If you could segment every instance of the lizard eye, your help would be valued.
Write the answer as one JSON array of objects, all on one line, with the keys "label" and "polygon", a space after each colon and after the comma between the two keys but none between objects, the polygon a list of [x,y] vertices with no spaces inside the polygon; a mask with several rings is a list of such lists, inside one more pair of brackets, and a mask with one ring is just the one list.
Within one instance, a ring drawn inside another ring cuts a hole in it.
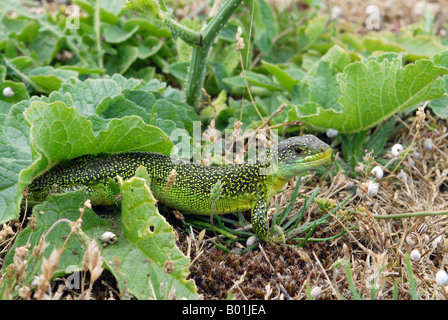
[{"label": "lizard eye", "polygon": [[302,148],[298,147],[300,146],[296,146],[294,147],[293,148],[293,149],[296,155],[301,155],[303,152]]}]

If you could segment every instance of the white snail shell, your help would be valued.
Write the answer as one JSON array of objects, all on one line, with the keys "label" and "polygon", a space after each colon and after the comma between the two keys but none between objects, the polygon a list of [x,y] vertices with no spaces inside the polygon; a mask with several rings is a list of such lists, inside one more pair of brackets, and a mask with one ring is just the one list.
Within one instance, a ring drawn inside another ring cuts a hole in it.
[{"label": "white snail shell", "polygon": [[437,285],[441,286],[445,286],[448,282],[448,274],[444,271],[446,270],[439,270],[436,275],[436,281]]},{"label": "white snail shell", "polygon": [[404,149],[402,145],[400,144],[396,144],[394,145],[393,145],[391,149],[391,153],[395,156],[398,156]]}]

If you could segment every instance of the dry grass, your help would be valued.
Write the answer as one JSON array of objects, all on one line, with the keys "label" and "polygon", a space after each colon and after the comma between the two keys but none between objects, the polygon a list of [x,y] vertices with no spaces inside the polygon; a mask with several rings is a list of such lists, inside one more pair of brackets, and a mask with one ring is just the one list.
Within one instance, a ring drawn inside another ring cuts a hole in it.
[{"label": "dry grass", "polygon": [[[394,141],[412,142],[417,134],[416,144],[410,147],[420,156],[409,156],[404,159],[402,171],[391,173],[379,181],[380,185],[378,196],[373,199],[360,200],[353,204],[353,218],[358,226],[351,234],[350,244],[355,249],[352,253],[352,267],[354,278],[360,281],[360,287],[368,285],[369,276],[375,273],[375,269],[387,263],[384,273],[383,287],[379,293],[379,297],[390,298],[390,291],[396,280],[402,292],[408,291],[407,273],[404,268],[404,254],[416,248],[420,251],[422,258],[412,264],[419,291],[422,299],[429,299],[435,293],[437,298],[446,298],[444,290],[435,292],[435,277],[437,270],[443,269],[446,257],[446,245],[443,241],[446,237],[448,217],[446,215],[377,220],[372,215],[386,215],[411,212],[448,210],[448,171],[447,156],[448,158],[446,123],[429,118],[421,132],[415,132],[415,122],[407,127]],[[422,143],[426,137],[431,137],[434,144],[432,150],[425,150]],[[358,255],[365,258],[358,259]],[[395,171],[390,167],[390,172]],[[335,244],[344,240],[340,239]],[[365,214],[356,214],[360,212]]]},{"label": "dry grass", "polygon": [[[103,273],[103,260],[96,240],[90,241],[87,245],[87,249],[83,257],[81,286],[80,290],[71,290],[70,285],[65,278],[55,278],[54,274],[57,269],[61,255],[65,249],[68,239],[80,229],[82,221],[82,217],[86,207],[91,207],[89,199],[80,210],[80,216],[78,220],[73,222],[66,219],[57,220],[41,238],[39,244],[33,248],[30,248],[30,243],[15,249],[12,263],[8,265],[0,280],[0,289],[5,289],[0,295],[2,299],[12,299],[17,296],[24,300],[89,300],[93,298],[100,299],[115,297],[110,288],[115,287],[114,281],[109,277],[110,284],[104,285],[102,278],[100,286],[98,283]],[[2,266],[6,255],[11,249],[15,238],[24,229],[26,220],[17,219],[5,224],[0,231],[0,266]],[[48,258],[41,256],[50,243],[46,243],[46,237],[58,223],[70,223],[71,231],[66,238],[64,244],[60,250],[54,249]],[[42,261],[40,269],[31,283],[27,283],[27,276],[26,265],[32,263],[32,270],[37,269],[36,261],[42,257]],[[29,218],[30,228],[34,229],[34,220]]]},{"label": "dry grass", "polygon": [[[365,28],[366,19],[369,15],[367,7],[372,5],[377,7],[381,16],[380,21],[380,31],[389,30],[387,31],[397,32],[413,23],[421,21],[425,15],[427,10],[434,18],[434,22],[433,27],[435,34],[446,35],[446,24],[448,21],[448,0],[322,0],[321,2],[327,6],[322,9],[322,13],[326,13],[334,8],[341,24],[345,24],[348,28],[359,34],[366,34],[373,31]],[[305,4],[303,1],[289,0],[266,0],[281,10],[289,10],[293,9],[293,4],[300,6]]]}]

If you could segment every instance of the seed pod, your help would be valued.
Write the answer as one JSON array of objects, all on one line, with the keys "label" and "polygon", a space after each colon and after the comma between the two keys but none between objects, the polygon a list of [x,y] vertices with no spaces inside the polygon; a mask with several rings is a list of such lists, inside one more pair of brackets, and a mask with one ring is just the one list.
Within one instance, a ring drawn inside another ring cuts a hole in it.
[{"label": "seed pod", "polygon": [[242,31],[241,27],[238,27],[235,39],[236,39],[236,50],[238,51],[242,51],[240,50],[244,49],[245,44],[244,43],[244,39],[240,36],[242,35]]},{"label": "seed pod", "polygon": [[212,187],[210,195],[210,200],[212,201],[216,201],[218,200],[220,196],[222,191],[222,187],[223,183],[222,184],[221,180],[218,180]]},{"label": "seed pod", "polygon": [[168,274],[171,274],[174,270],[174,262],[171,260],[166,260],[163,265],[164,269],[164,272]]}]

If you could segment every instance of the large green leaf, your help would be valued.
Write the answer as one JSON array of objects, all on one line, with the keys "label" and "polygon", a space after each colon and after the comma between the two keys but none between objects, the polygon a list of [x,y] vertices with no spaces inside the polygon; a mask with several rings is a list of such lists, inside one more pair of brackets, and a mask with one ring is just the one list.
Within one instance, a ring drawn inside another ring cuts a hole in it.
[{"label": "large green leaf", "polygon": [[135,26],[131,31],[127,32],[117,25],[108,25],[104,30],[104,32],[105,40],[110,43],[119,43],[123,42],[127,40],[138,30],[138,26]]},{"label": "large green leaf", "polygon": [[[80,216],[79,209],[83,207],[87,198],[84,192],[79,191],[59,196],[53,195],[45,202],[34,207],[33,214],[36,218],[36,223],[34,231],[29,226],[22,230],[18,235],[14,245],[6,257],[2,269],[2,273],[13,261],[15,248],[26,245],[29,242],[32,250],[55,222],[61,219],[67,219],[73,222],[77,220]],[[67,274],[67,270],[70,269],[72,273],[74,269],[80,270],[84,251],[86,246],[82,239],[74,235],[69,240],[66,245],[66,249],[63,252],[55,276],[60,276]],[[104,232],[111,228],[110,220],[102,219],[90,209],[86,208],[84,212],[82,227],[83,232],[93,239],[99,238]],[[58,223],[49,233],[45,240],[49,245],[43,253],[47,260],[53,249],[61,249],[65,240],[70,232],[70,225],[67,223]],[[27,276],[32,278],[34,273],[39,272],[41,260],[35,261],[29,257],[27,268]],[[71,267],[76,265],[76,269]],[[35,263],[35,269],[32,268]]]},{"label": "large green leaf", "polygon": [[[24,189],[36,176],[62,159],[71,159],[86,154],[113,153],[136,151],[149,151],[169,153],[172,143],[163,131],[156,127],[145,124],[141,117],[131,116],[104,122],[102,130],[93,132],[94,122],[84,117],[74,108],[69,108],[61,101],[50,103],[38,101],[31,102],[31,107],[24,110],[25,103],[15,106],[8,115],[0,115],[3,130],[0,135],[0,154],[4,155],[0,160],[0,175],[5,177],[0,185],[0,224],[17,217],[19,212],[19,207]],[[20,113],[24,111],[25,119]]]},{"label": "large green leaf", "polygon": [[19,192],[18,186],[20,173],[31,165],[33,161],[31,154],[29,128],[25,121],[23,114],[24,105],[17,105],[10,110],[9,114],[0,114],[0,177],[0,221],[5,222],[17,217],[18,213],[21,196],[21,192],[24,188],[23,186]]},{"label": "large green leaf", "polygon": [[262,51],[266,52],[270,50],[272,45],[272,40],[277,34],[277,24],[274,16],[272,12],[270,7],[265,0],[252,0],[255,1],[254,12],[254,17],[253,22],[255,34],[254,38],[255,42]]},{"label": "large green leaf", "polygon": [[70,94],[74,102],[74,104],[82,115],[87,116],[94,114],[99,103],[107,97],[113,97],[122,93],[122,87],[116,82],[111,79],[89,79],[83,82],[79,81],[68,84],[63,84],[61,91],[62,93],[67,92]]},{"label": "large green leaf", "polygon": [[[334,76],[329,72],[322,81],[322,73],[311,79],[309,88],[302,88],[301,93],[302,103],[291,108],[289,112],[289,117],[296,120],[300,119],[320,129],[333,128],[341,132],[354,132],[367,129],[385,120],[400,111],[404,110],[424,101],[442,97],[445,92],[445,84],[442,75],[448,74],[448,69],[437,66],[430,60],[421,60],[403,67],[400,59],[392,59],[371,59],[366,62],[355,62],[348,65],[341,74],[338,74],[336,83]],[[336,103],[334,100],[334,96],[337,92],[341,96]],[[324,83],[326,87],[321,87],[318,83]],[[326,97],[319,93],[323,93],[326,92]]]},{"label": "large green leaf", "polygon": [[307,24],[302,26],[298,29],[299,35],[298,41],[300,50],[303,51],[308,48],[314,43],[315,43],[319,36],[323,34],[326,28],[328,17],[329,16],[323,15],[312,18]]},{"label": "large green leaf", "polygon": [[4,114],[8,113],[10,108],[13,104],[29,98],[28,93],[24,84],[20,82],[9,81],[5,79],[6,73],[6,67],[0,65],[0,88],[3,90],[8,87],[10,87],[14,93],[14,95],[10,97],[5,96],[3,93],[0,93],[0,113],[4,113]]},{"label": "large green leaf", "polygon": [[[435,114],[440,118],[444,119],[448,119],[448,95],[445,95],[444,97],[430,101],[429,105]],[[433,60],[435,64],[443,67],[448,68],[448,50],[441,53],[437,54],[433,56]],[[448,94],[448,77],[446,74],[443,78],[445,82],[445,90]]]},{"label": "large green leaf", "polygon": [[[121,294],[125,297],[130,294],[140,299],[165,299],[170,291],[174,289],[176,298],[181,298],[193,299],[197,298],[196,289],[193,280],[185,280],[188,273],[189,258],[185,257],[175,245],[173,229],[158,212],[148,187],[142,178],[133,178],[123,186],[124,203],[127,222],[122,225],[120,217],[101,218],[91,209],[86,208],[82,217],[81,230],[76,234],[72,235],[67,242],[54,275],[58,277],[71,275],[71,285],[79,289],[82,277],[78,274],[71,274],[82,270],[82,263],[88,241],[99,238],[105,231],[112,231],[118,236],[117,241],[104,247],[101,242],[99,245],[104,262],[103,267],[111,272],[117,279],[117,284]],[[55,224],[59,219],[67,219],[73,222],[77,220],[80,216],[79,208],[83,207],[87,197],[81,190],[57,196],[52,196],[45,202],[33,208],[33,213],[36,218],[36,225],[34,230],[29,226],[19,233],[13,247],[9,252],[2,267],[2,273],[12,263],[15,248],[29,244],[31,253],[40,240],[49,230],[53,226],[45,240],[49,245],[45,250],[43,255],[48,259],[54,249],[61,249],[71,229],[67,222]],[[36,262],[30,255],[26,268],[28,286],[32,280],[35,274],[40,275],[41,255]],[[169,274],[165,273],[163,266],[166,260],[172,260],[174,264],[174,271]],[[149,235],[144,233],[138,226],[143,228],[148,225],[154,226],[154,232]],[[135,206],[129,205],[134,202]]]},{"label": "large green leaf", "polygon": [[[429,104],[429,105],[435,114],[440,118],[444,119],[448,119],[448,96],[444,96],[444,97],[438,99],[432,100]],[[448,91],[448,76],[444,76],[445,85],[445,89],[447,93]]]},{"label": "large green leaf", "polygon": [[[135,261],[147,260],[149,265],[150,283],[145,279],[146,274],[136,275],[129,279],[131,284],[140,295],[157,299],[163,298],[168,291],[174,287],[177,297],[196,298],[196,289],[193,280],[186,280],[190,261],[176,246],[173,228],[166,222],[165,218],[158,213],[155,200],[147,184],[147,179],[135,177],[124,182],[121,188],[122,196],[122,206],[123,234],[131,244],[140,250],[140,256],[128,261],[130,268],[135,265]],[[172,262],[173,269],[171,273],[166,273],[163,268],[166,261]]]},{"label": "large green leaf", "polygon": [[286,90],[291,91],[294,85],[294,84],[300,82],[297,80],[293,79],[293,77],[288,74],[279,67],[275,65],[265,61],[261,61],[264,67],[275,77],[282,87],[284,87]]}]

